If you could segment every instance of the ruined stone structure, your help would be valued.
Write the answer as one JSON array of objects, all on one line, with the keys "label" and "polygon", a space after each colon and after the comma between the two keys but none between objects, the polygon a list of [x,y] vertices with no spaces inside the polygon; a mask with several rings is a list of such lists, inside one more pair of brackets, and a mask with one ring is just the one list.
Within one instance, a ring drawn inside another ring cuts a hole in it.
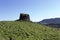
[{"label": "ruined stone structure", "polygon": [[30,21],[30,17],[29,14],[20,13],[19,21],[22,21],[20,20],[25,21]]}]

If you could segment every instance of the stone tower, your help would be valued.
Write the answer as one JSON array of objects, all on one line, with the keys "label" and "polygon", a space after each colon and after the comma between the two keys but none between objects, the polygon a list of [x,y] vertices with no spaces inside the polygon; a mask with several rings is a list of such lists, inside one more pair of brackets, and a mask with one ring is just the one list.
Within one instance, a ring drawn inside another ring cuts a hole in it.
[{"label": "stone tower", "polygon": [[30,17],[29,14],[20,13],[20,15],[19,20],[26,21],[30,21]]}]

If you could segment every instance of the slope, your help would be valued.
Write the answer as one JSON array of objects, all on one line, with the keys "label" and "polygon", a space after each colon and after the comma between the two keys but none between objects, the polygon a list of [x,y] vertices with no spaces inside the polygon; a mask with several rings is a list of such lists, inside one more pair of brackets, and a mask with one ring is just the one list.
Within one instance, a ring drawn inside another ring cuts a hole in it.
[{"label": "slope", "polygon": [[60,31],[59,33],[60,29],[55,28],[51,28],[43,25],[30,22],[22,21],[21,22],[17,21],[8,21],[10,22],[6,21],[1,21],[0,24],[0,40],[11,40],[9,39],[18,40],[60,40]]}]

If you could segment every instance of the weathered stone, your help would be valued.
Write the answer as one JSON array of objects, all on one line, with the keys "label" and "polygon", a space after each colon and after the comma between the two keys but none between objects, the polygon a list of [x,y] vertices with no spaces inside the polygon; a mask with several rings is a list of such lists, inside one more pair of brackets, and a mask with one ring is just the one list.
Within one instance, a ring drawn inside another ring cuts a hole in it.
[{"label": "weathered stone", "polygon": [[20,20],[25,21],[30,21],[30,17],[29,14],[27,14],[21,13],[19,18],[19,22]]}]

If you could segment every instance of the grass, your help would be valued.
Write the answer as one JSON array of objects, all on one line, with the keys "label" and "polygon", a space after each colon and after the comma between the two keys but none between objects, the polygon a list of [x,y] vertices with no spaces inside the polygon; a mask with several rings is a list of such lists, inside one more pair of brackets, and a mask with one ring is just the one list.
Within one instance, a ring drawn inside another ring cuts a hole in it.
[{"label": "grass", "polygon": [[17,21],[1,21],[0,24],[0,40],[10,40],[10,38],[14,39],[15,40],[60,40],[60,29],[48,27],[43,25],[30,22],[22,21],[21,22]]}]

